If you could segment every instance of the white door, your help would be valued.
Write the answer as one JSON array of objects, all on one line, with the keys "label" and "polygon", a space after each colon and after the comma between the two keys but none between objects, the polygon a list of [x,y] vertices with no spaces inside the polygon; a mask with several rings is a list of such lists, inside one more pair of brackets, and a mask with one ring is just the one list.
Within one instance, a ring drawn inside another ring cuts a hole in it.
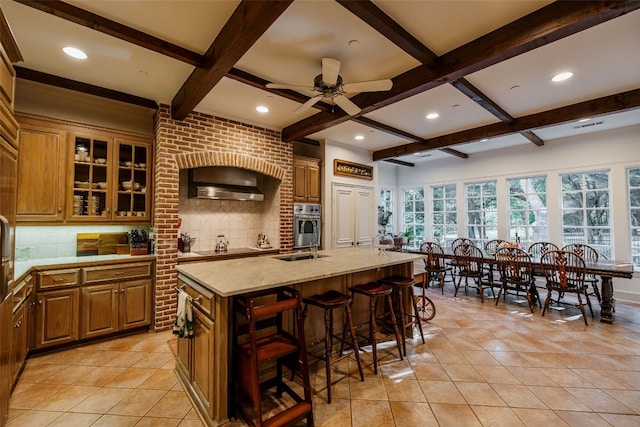
[{"label": "white door", "polygon": [[369,187],[362,187],[334,184],[333,189],[333,211],[332,215],[333,241],[333,247],[338,248],[351,247],[355,245],[359,247],[371,247],[375,224],[374,223],[374,205],[373,188]]},{"label": "white door", "polygon": [[353,201],[354,188],[342,186],[334,185],[333,190],[333,206],[332,225],[334,238],[333,247],[338,248],[350,247],[354,245],[355,237],[355,205]]}]

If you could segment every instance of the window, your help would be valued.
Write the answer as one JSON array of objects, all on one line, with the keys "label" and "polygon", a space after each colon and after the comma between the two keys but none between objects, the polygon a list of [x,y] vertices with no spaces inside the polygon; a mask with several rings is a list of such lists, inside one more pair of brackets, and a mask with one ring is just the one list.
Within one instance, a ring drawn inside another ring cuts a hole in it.
[{"label": "window", "polygon": [[630,220],[631,257],[635,270],[640,270],[640,168],[628,169],[629,206]]},{"label": "window", "polygon": [[496,181],[487,181],[483,182],[466,184],[467,210],[467,237],[474,241],[478,246],[483,245],[489,240],[497,239],[497,210]]},{"label": "window", "polygon": [[591,245],[599,252],[600,256],[611,257],[610,205],[609,196],[609,171],[599,171],[597,172],[569,174],[561,175],[562,206],[563,244],[580,243]]},{"label": "window", "polygon": [[380,203],[378,209],[378,231],[385,230],[387,234],[391,234],[393,229],[393,191],[386,189],[380,189]]},{"label": "window", "polygon": [[518,237],[526,249],[530,244],[539,241],[548,241],[548,222],[546,196],[546,177],[529,177],[531,178],[510,179],[507,181],[509,192],[510,240],[515,241]]},{"label": "window", "polygon": [[[411,247],[418,247],[424,238],[425,232],[425,215],[424,192],[424,188],[415,188],[413,189],[407,189],[403,190],[403,209],[405,233],[409,234]],[[402,236],[402,232],[399,234]]]},{"label": "window", "polygon": [[445,185],[432,187],[432,201],[433,205],[432,214],[432,222],[433,236],[434,240],[444,247],[448,248],[457,236],[457,216],[456,193],[456,184]]}]

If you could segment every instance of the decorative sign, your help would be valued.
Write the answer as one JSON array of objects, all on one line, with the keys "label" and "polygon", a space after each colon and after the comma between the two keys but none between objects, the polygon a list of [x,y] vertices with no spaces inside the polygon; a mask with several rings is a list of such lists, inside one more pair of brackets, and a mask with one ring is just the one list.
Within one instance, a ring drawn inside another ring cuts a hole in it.
[{"label": "decorative sign", "polygon": [[334,175],[340,175],[366,179],[373,180],[373,167],[365,165],[337,159],[334,159]]}]

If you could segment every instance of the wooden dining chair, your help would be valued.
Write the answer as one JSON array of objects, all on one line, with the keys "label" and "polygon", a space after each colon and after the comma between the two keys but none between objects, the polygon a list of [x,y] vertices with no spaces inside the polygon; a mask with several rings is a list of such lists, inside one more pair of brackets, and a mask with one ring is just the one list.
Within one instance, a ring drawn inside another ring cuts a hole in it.
[{"label": "wooden dining chair", "polygon": [[[577,307],[581,310],[585,324],[588,325],[586,315],[582,301],[582,296],[585,297],[592,317],[594,317],[593,311],[588,293],[588,285],[585,281],[586,275],[586,266],[583,258],[575,252],[560,250],[551,250],[542,255],[541,263],[547,282],[547,295],[542,313],[543,317],[548,308],[552,298],[552,292],[558,292],[558,301],[560,298],[560,294],[575,294],[578,300],[578,304],[571,304]],[[566,302],[562,304],[570,304]]]},{"label": "wooden dining chair", "polygon": [[[474,242],[470,239],[461,237],[454,239],[451,243],[451,253],[455,255],[456,251],[457,247],[463,244],[472,245],[476,246]],[[452,269],[452,275],[455,283],[455,277],[459,277],[459,268],[455,257],[453,259],[449,260],[448,264]]]},{"label": "wooden dining chair", "polygon": [[420,252],[427,256],[423,259],[425,266],[425,275],[423,276],[422,287],[423,295],[430,282],[433,280],[438,280],[443,294],[444,294],[444,285],[447,272],[451,272],[452,281],[455,282],[452,271],[452,267],[445,263],[444,250],[437,242],[424,242],[420,248]]},{"label": "wooden dining chair", "polygon": [[495,254],[495,259],[497,263],[497,269],[499,273],[501,286],[496,299],[496,306],[502,296],[506,298],[506,294],[514,294],[518,296],[522,293],[526,296],[531,313],[533,313],[533,307],[536,300],[541,308],[540,300],[533,275],[531,259],[528,253],[521,249],[516,247],[502,247],[497,250]]},{"label": "wooden dining chair", "polygon": [[477,289],[481,298],[481,302],[484,302],[484,294],[485,284],[490,290],[495,299],[495,294],[488,277],[488,273],[484,266],[484,260],[482,252],[477,246],[469,244],[462,244],[456,247],[455,255],[455,259],[459,269],[459,275],[454,296],[456,297],[460,287],[463,277],[465,281],[465,294],[468,287],[473,287]]},{"label": "wooden dining chair", "polygon": [[[561,249],[574,252],[581,256],[584,259],[585,263],[598,263],[599,255],[596,249],[586,244],[576,243],[574,244],[567,244]],[[598,287],[598,277],[592,274],[587,274],[585,280],[591,287],[590,295],[594,295],[597,299],[599,304],[601,304],[601,296]]]}]

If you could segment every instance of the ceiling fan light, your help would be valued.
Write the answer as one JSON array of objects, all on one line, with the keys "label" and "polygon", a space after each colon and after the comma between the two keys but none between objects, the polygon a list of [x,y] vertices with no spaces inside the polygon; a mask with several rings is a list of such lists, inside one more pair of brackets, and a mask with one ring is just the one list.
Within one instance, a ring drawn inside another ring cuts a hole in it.
[{"label": "ceiling fan light", "polygon": [[267,113],[269,112],[269,108],[263,105],[260,105],[256,107],[256,111],[260,113]]},{"label": "ceiling fan light", "polygon": [[574,73],[570,72],[562,72],[553,76],[551,80],[554,82],[560,82],[568,79],[572,77]]}]

